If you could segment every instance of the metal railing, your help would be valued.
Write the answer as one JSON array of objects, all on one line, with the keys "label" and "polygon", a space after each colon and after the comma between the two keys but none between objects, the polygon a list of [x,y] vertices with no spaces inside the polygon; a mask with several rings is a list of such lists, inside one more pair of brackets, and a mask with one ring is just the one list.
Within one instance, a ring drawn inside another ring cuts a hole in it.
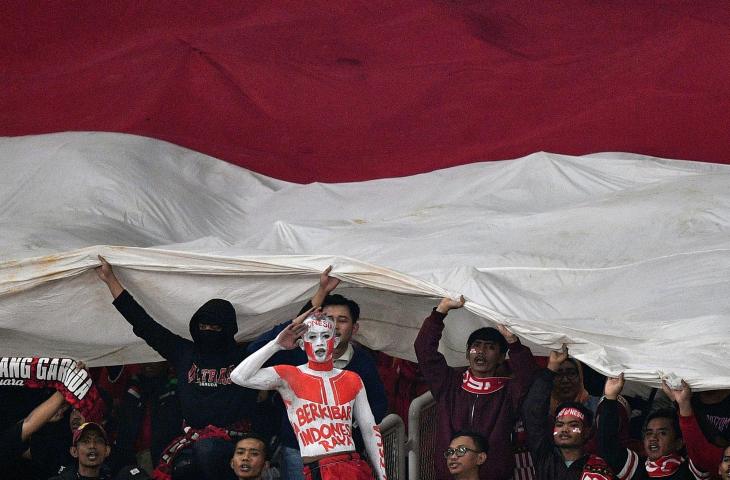
[{"label": "metal railing", "polygon": [[382,438],[386,469],[387,476],[389,480],[406,480],[406,459],[405,450],[406,446],[405,431],[405,426],[403,420],[397,414],[388,414],[379,425]]},{"label": "metal railing", "polygon": [[428,480],[435,479],[434,465],[437,460],[434,455],[435,449],[435,438],[437,419],[436,404],[430,391],[428,391],[412,401],[409,408],[408,419],[408,439],[406,446],[408,453],[408,480]]}]

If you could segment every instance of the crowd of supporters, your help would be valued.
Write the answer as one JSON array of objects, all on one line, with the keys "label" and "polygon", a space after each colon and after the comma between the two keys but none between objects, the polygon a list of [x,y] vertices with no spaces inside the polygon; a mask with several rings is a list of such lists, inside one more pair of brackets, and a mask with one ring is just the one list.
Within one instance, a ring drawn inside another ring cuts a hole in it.
[{"label": "crowd of supporters", "polygon": [[[280,324],[247,345],[235,343],[236,317],[232,304],[218,298],[207,302],[190,318],[190,339],[179,337],[154,320],[117,280],[111,266],[102,259],[96,274],[108,286],[115,306],[134,332],[166,360],[157,363],[91,368],[73,361],[41,381],[20,371],[41,369],[38,359],[2,359],[0,376],[9,380],[0,387],[0,455],[6,468],[2,478],[35,479],[109,478],[202,479],[272,479],[383,478],[382,441],[376,425],[390,412],[406,418],[410,401],[430,389],[436,403],[435,474],[437,479],[546,479],[627,480],[660,477],[674,480],[719,478],[730,480],[730,390],[693,392],[687,383],[664,384],[662,389],[624,395],[624,376],[606,379],[570,356],[567,348],[536,358],[507,327],[481,328],[471,333],[465,346],[468,367],[451,368],[437,348],[450,311],[464,306],[464,299],[443,299],[425,319],[414,346],[419,363],[393,358],[357,345],[351,337],[360,329],[358,304],[333,292],[340,282],[324,270],[315,294],[296,319]],[[77,388],[74,375],[93,383],[93,394]],[[329,443],[316,437],[337,426],[338,433],[328,431]],[[351,465],[354,473],[340,473],[344,464]],[[319,325],[319,337],[306,335]]]}]

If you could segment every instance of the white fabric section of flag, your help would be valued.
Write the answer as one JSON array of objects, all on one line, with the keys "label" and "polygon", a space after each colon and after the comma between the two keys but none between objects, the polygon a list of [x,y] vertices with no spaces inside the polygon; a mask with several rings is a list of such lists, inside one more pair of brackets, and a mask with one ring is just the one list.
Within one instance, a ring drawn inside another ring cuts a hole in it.
[{"label": "white fabric section of flag", "polygon": [[360,302],[363,317],[358,339],[370,347],[414,361],[413,342],[422,321],[440,296],[464,294],[466,307],[448,315],[441,349],[452,365],[464,364],[465,339],[474,328],[504,322],[538,352],[568,343],[571,353],[600,371],[657,386],[662,373],[686,378],[694,389],[730,387],[725,355],[730,343],[727,321],[730,311],[730,167],[617,153],[578,157],[541,153],[514,160],[471,164],[414,176],[354,183],[298,185],[272,179],[165,142],[134,136],[104,133],[67,133],[0,139],[0,351],[4,355],[39,355],[72,357],[97,365],[158,359],[113,308],[110,295],[93,271],[100,253],[112,263],[122,282],[157,320],[180,335],[188,336],[188,318],[207,298],[220,297],[231,300],[237,309],[240,339],[249,339],[293,315],[314,291],[320,271],[330,264],[343,283],[336,291]]}]

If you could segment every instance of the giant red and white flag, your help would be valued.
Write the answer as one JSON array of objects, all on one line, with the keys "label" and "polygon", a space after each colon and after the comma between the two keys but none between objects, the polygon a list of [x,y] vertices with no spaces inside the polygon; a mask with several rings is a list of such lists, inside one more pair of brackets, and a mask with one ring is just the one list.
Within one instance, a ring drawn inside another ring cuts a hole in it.
[{"label": "giant red and white flag", "polygon": [[152,358],[152,353],[131,333],[92,274],[98,252],[108,256],[132,291],[159,320],[183,335],[191,312],[208,297],[223,296],[236,303],[242,338],[248,338],[292,314],[311,293],[319,271],[329,264],[345,282],[339,289],[362,303],[365,317],[360,339],[369,346],[411,359],[413,335],[439,295],[467,295],[467,308],[453,315],[441,347],[453,363],[463,360],[463,340],[473,327],[498,321],[509,323],[530,345],[552,348],[566,341],[577,356],[607,374],[626,370],[628,377],[655,384],[661,372],[687,377],[694,388],[730,387],[722,356],[728,345],[727,208],[730,107],[730,12],[725,1],[587,2],[563,0],[526,6],[524,2],[360,1],[262,2],[29,2],[12,0],[0,4],[0,233],[0,353],[76,357],[94,365]]}]

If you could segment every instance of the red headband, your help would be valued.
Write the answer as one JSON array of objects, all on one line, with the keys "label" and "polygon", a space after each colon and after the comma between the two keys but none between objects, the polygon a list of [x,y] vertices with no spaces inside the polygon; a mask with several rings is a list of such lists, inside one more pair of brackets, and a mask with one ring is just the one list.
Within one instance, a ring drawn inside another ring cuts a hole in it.
[{"label": "red headband", "polygon": [[585,416],[581,411],[576,408],[572,407],[566,407],[561,410],[555,418],[560,418],[566,416],[572,416],[577,418],[584,422]]}]

